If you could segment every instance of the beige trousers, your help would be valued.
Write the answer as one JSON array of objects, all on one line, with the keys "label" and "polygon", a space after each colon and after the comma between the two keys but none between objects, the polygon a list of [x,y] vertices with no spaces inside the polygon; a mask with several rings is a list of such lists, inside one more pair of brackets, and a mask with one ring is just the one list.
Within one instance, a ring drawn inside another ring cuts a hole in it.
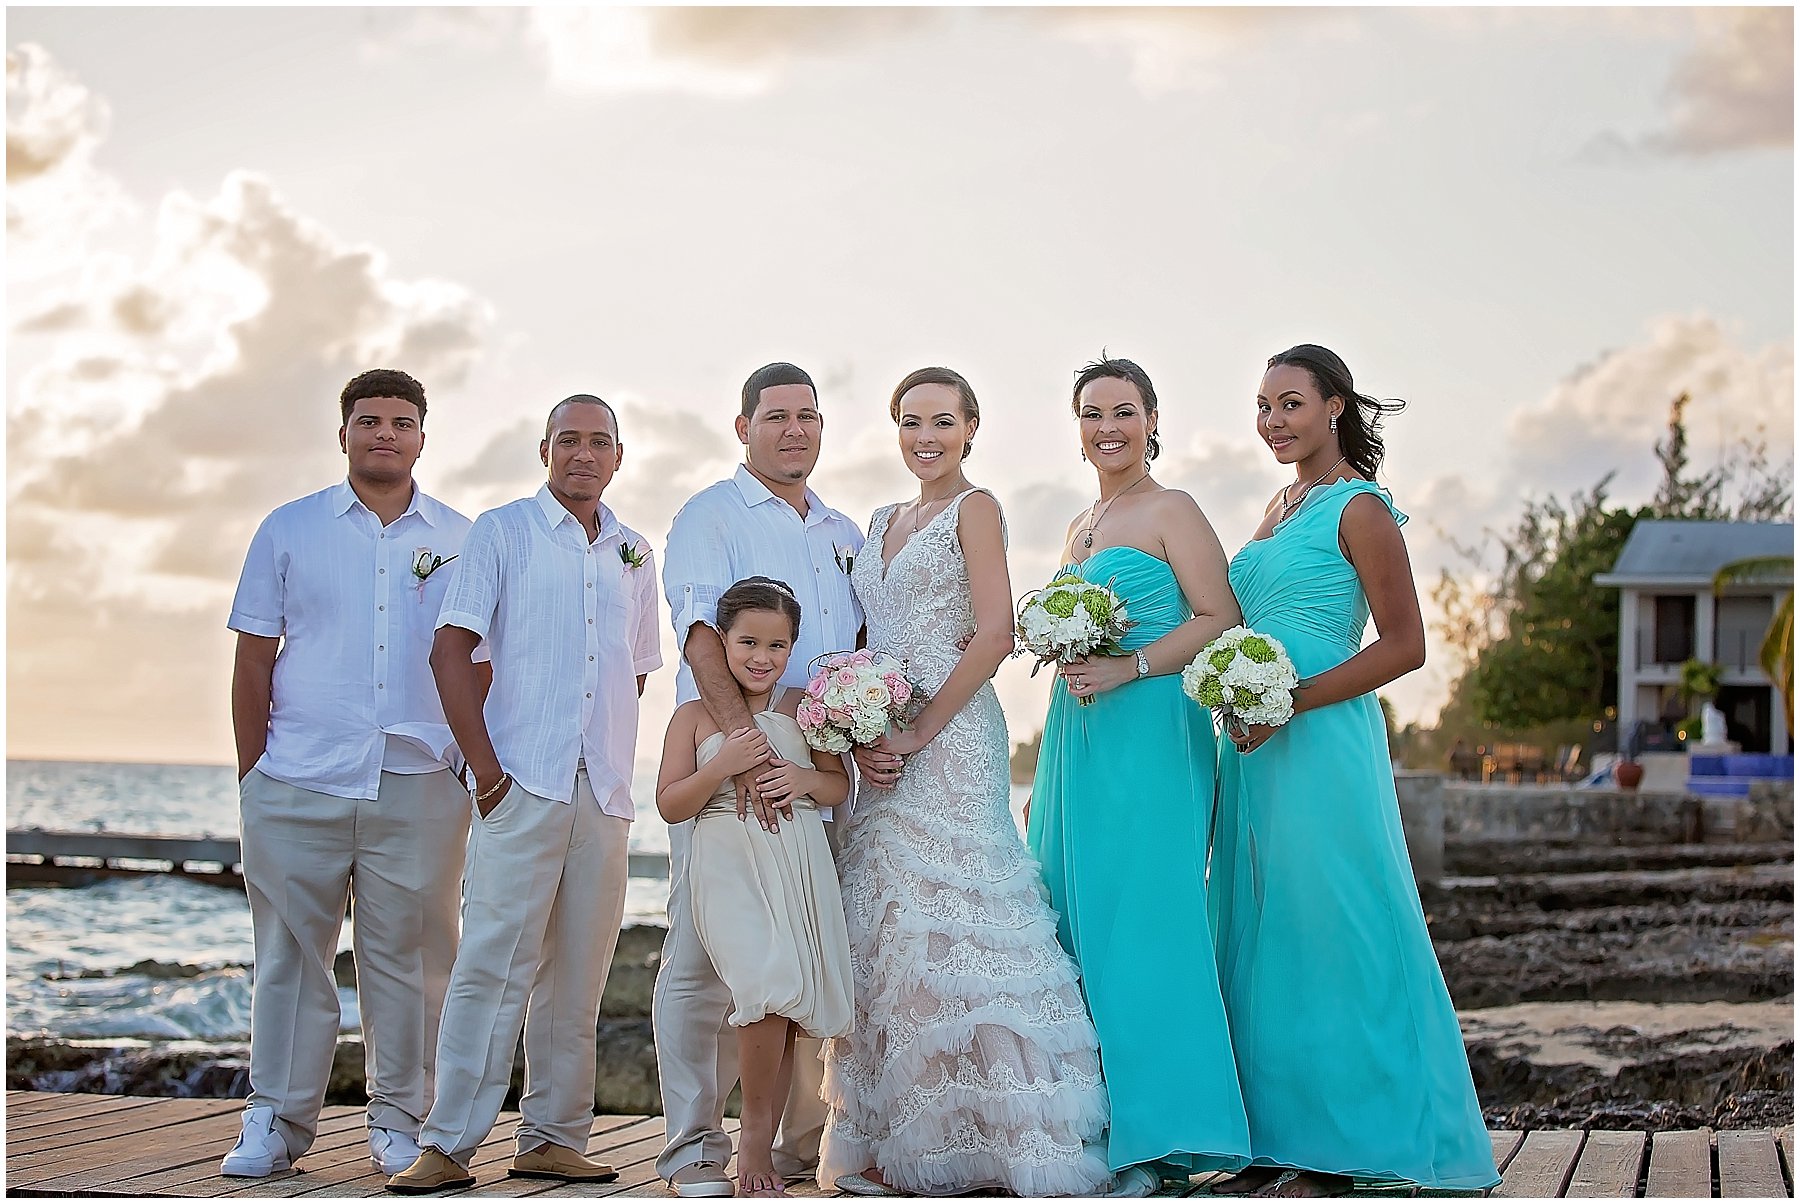
[{"label": "beige trousers", "polygon": [[[724,1103],[738,1077],[737,1031],[727,1023],[732,1007],[731,994],[711,963],[694,929],[688,874],[694,820],[670,826],[671,886],[668,907],[669,925],[653,996],[653,1025],[667,1142],[656,1163],[657,1174],[666,1180],[682,1167],[701,1160],[726,1165],[734,1149],[722,1127]],[[773,1148],[774,1171],[783,1176],[810,1175],[816,1167],[828,1109],[822,1100],[823,1042],[801,1035],[795,1042],[792,1083]],[[823,825],[835,859],[840,847],[839,822]]]},{"label": "beige trousers", "polygon": [[525,1088],[516,1140],[519,1151],[548,1142],[585,1153],[595,1102],[597,1018],[624,910],[630,821],[602,813],[583,769],[577,775],[573,802],[567,804],[535,795],[514,784],[485,819],[476,818],[470,837],[463,906],[463,934],[445,1003],[437,1056],[437,1093],[418,1139],[465,1165],[492,1129],[510,1087],[514,1058],[523,1031],[525,1050]]},{"label": "beige trousers", "polygon": [[457,946],[458,891],[468,829],[468,796],[448,770],[416,775],[381,773],[377,800],[345,799],[282,783],[254,769],[240,783],[241,849],[255,942],[249,1106],[271,1105],[290,1157],[297,1157],[313,1144],[342,1018],[332,967],[348,901],[354,900],[353,942],[368,1094],[367,1123],[415,1135],[429,1104],[440,1014]]}]

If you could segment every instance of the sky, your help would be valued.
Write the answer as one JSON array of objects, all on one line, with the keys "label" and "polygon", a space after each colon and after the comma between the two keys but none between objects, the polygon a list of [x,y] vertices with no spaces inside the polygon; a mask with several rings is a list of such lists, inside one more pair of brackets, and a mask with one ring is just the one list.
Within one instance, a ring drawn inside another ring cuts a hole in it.
[{"label": "sky", "polygon": [[[543,414],[562,395],[593,391],[618,405],[627,457],[605,500],[658,548],[682,500],[733,469],[737,389],[758,364],[791,359],[817,378],[827,427],[815,490],[857,520],[914,492],[885,410],[892,385],[913,367],[945,363],[972,380],[984,413],[968,475],[997,492],[1008,518],[1015,594],[1051,575],[1068,521],[1095,499],[1068,406],[1073,372],[1104,349],[1143,364],[1161,396],[1159,481],[1190,491],[1233,552],[1288,476],[1254,436],[1254,396],[1265,359],[1295,342],[1323,342],[1346,358],[1362,391],[1409,401],[1388,426],[1384,483],[1402,510],[1420,591],[1516,517],[1524,497],[1585,489],[1610,471],[1618,501],[1647,501],[1670,398],[1690,391],[1689,434],[1702,467],[1761,437],[1788,463],[1794,439],[1793,9],[305,9],[11,8],[7,12],[6,496],[8,756],[228,763],[229,600],[250,534],[270,508],[341,479],[336,393],[360,369],[399,366],[424,381],[430,400],[421,486],[468,515],[535,490]],[[1405,719],[1433,718],[1457,667],[1435,638],[1427,668],[1384,689]],[[1048,687],[1015,660],[997,678],[1015,740],[1039,730]],[[666,667],[644,697],[640,761],[654,759],[674,689]]]}]

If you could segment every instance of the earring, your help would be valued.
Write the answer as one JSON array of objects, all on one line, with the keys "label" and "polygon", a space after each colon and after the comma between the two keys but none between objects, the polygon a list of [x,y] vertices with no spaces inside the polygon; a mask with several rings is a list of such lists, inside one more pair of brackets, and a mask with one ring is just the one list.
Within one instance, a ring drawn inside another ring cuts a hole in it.
[{"label": "earring", "polygon": [[1085,449],[1083,448],[1079,454],[1082,462],[1087,462],[1087,458],[1085,454]]},{"label": "earring", "polygon": [[1329,430],[1335,434],[1338,428],[1338,420],[1336,415],[1331,415],[1329,422]]},{"label": "earring", "polygon": [[965,442],[965,446],[960,458],[966,460],[972,452],[973,446],[972,439]]}]

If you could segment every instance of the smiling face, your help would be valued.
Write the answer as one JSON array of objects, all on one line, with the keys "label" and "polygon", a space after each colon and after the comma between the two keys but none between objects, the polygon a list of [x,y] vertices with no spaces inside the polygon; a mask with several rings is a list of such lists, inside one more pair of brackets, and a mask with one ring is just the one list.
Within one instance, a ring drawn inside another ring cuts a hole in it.
[{"label": "smiling face", "polygon": [[787,615],[778,610],[744,609],[734,617],[724,635],[724,644],[728,666],[735,680],[749,694],[764,694],[774,687],[785,670],[791,654],[794,635],[793,625]]},{"label": "smiling face", "polygon": [[908,469],[923,482],[936,481],[959,471],[965,448],[977,429],[978,421],[964,417],[962,399],[953,387],[933,382],[914,386],[901,396],[899,405],[898,440],[903,459]]},{"label": "smiling face", "polygon": [[1296,365],[1282,364],[1269,369],[1262,380],[1257,399],[1257,430],[1281,464],[1297,464],[1327,451],[1334,457],[1338,454],[1337,436],[1330,428],[1330,420],[1342,412],[1343,402],[1338,398],[1323,398],[1310,372]]},{"label": "smiling face", "polygon": [[1077,406],[1082,444],[1088,460],[1101,472],[1119,472],[1142,467],[1145,463],[1149,435],[1156,430],[1157,414],[1147,411],[1136,384],[1118,377],[1097,377],[1082,388]]},{"label": "smiling face", "polygon": [[408,479],[423,447],[424,436],[418,407],[409,400],[393,397],[357,399],[348,418],[339,431],[340,447],[347,456],[349,476],[374,484],[389,485]]},{"label": "smiling face", "polygon": [[619,441],[614,417],[607,406],[583,402],[561,404],[552,416],[549,433],[540,445],[540,458],[549,470],[548,482],[553,494],[567,500],[590,502],[599,499],[622,462],[622,445]]},{"label": "smiling face", "polygon": [[755,411],[747,418],[740,416],[736,421],[737,435],[747,448],[747,465],[754,474],[764,479],[786,484],[805,482],[815,465],[821,448],[822,418],[812,388],[802,383],[766,387],[761,391]]}]

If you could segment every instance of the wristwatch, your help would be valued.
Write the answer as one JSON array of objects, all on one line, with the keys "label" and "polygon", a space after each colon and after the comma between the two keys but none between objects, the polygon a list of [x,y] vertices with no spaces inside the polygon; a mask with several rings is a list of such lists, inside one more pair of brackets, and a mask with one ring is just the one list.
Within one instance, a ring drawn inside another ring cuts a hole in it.
[{"label": "wristwatch", "polygon": [[1137,671],[1137,677],[1141,678],[1150,674],[1150,668],[1148,659],[1144,650],[1140,649],[1135,652]]}]

